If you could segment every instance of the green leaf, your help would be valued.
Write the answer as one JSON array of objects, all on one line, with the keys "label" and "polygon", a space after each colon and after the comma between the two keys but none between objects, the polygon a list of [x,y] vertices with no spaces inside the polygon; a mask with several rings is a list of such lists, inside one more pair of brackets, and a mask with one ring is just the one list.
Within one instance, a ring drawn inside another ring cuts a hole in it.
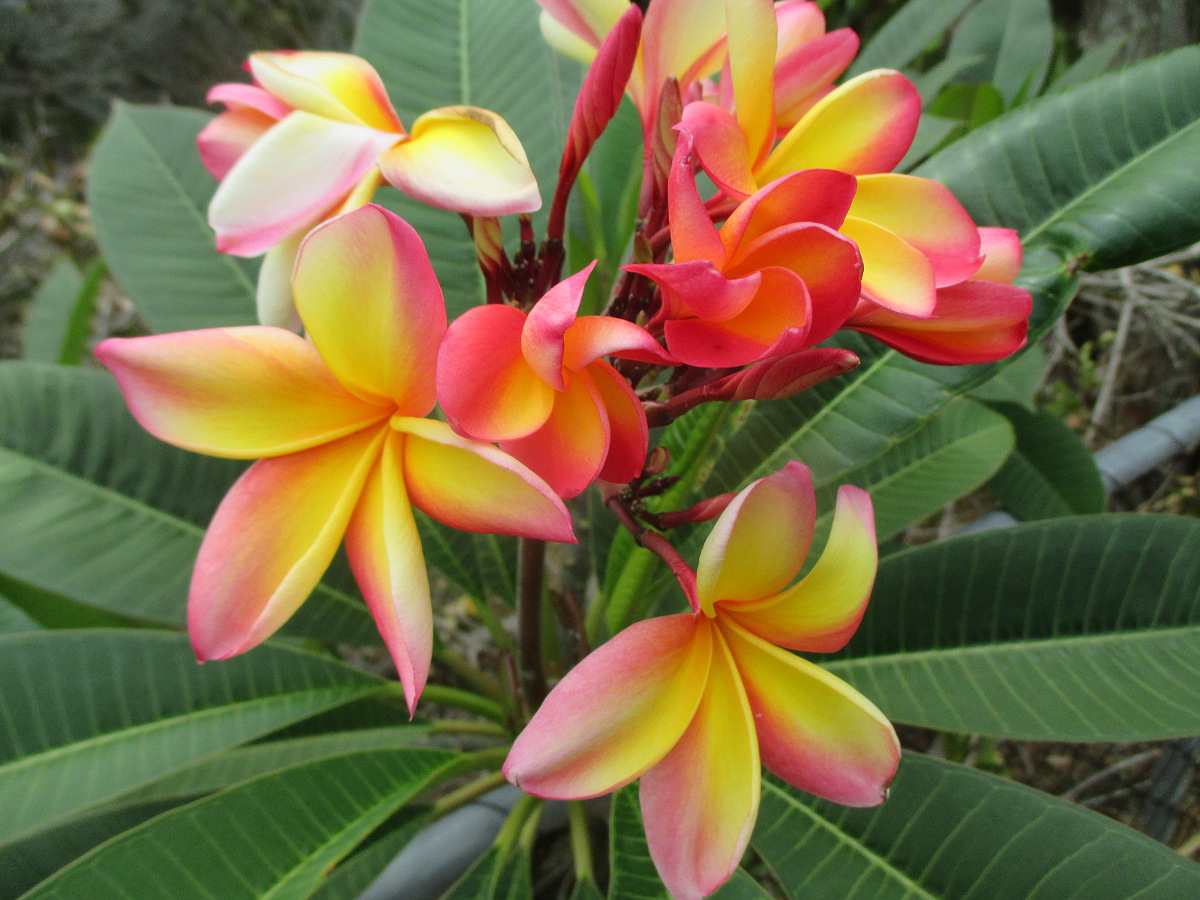
[{"label": "green leaf", "polygon": [[[156,780],[118,798],[116,803],[123,804],[157,801],[180,801],[216,791],[267,773],[314,760],[359,750],[390,749],[409,745],[428,735],[428,725],[398,725],[393,727],[371,728],[352,731],[336,731],[307,737],[282,740],[270,740],[232,749],[200,761]],[[403,714],[396,712],[394,718],[403,718]]]},{"label": "green leaf", "polygon": [[427,564],[437,569],[461,589],[482,602],[494,596],[511,605],[515,586],[516,554],[517,538],[464,532],[441,524],[419,512],[416,517]]},{"label": "green leaf", "polygon": [[37,289],[26,318],[23,336],[24,358],[32,361],[58,364],[61,353],[65,328],[83,285],[83,278],[77,267],[67,258],[58,262]]},{"label": "green leaf", "polygon": [[132,900],[160,896],[214,900],[306,898],[312,894],[330,868],[381,823],[424,790],[432,777],[455,760],[455,754],[431,749],[363,751],[317,761],[268,775],[164,814],[114,839],[53,876],[27,895],[27,900],[87,896],[93,900]]},{"label": "green leaf", "polygon": [[24,358],[39,362],[78,365],[84,357],[97,297],[106,269],[100,261],[93,262],[84,278],[69,260],[63,259],[54,268],[39,288],[28,311],[23,330]]},{"label": "green leaf", "polygon": [[609,900],[669,900],[669,896],[659,877],[649,854],[638,799],[637,786],[633,785],[622,788],[612,795],[610,819],[610,875]]},{"label": "green leaf", "polygon": [[[995,119],[1005,111],[1003,98],[993,85],[986,83],[959,82],[948,86],[938,95],[929,108],[929,115],[960,121],[963,135],[980,127]],[[951,140],[958,140],[961,135],[956,135]]]},{"label": "green leaf", "polygon": [[959,80],[989,82],[995,86],[1009,107],[1021,98],[1036,95],[1044,82],[1053,52],[1054,32],[1048,0],[984,0],[969,12],[955,30],[947,54],[948,59],[976,56],[984,57],[984,62],[963,71]]},{"label": "green leaf", "polygon": [[372,838],[369,844],[357,850],[334,869],[315,893],[311,894],[311,900],[357,900],[412,839],[429,823],[428,809],[408,809],[402,811],[397,817],[402,824],[388,829],[384,834]]},{"label": "green leaf", "polygon": [[853,484],[869,491],[874,505],[877,536],[883,539],[920,520],[979,486],[1000,468],[1013,449],[1013,431],[1005,417],[966,398],[956,401],[912,434],[863,466],[840,473],[835,482],[818,482],[818,507],[824,519],[830,518],[836,501],[836,490],[842,484]]},{"label": "green leaf", "polygon": [[[115,383],[106,373],[19,363],[0,364],[0,407],[7,412],[0,424],[0,573],[42,589],[60,594],[77,603],[145,621],[172,625],[183,624],[188,583],[204,527],[222,496],[246,464],[196,455],[161,443],[140,428],[126,410]],[[286,626],[286,632],[328,640],[366,643],[379,641],[366,607],[353,596],[322,583]]]},{"label": "green leaf", "polygon": [[76,816],[17,841],[0,845],[0,882],[9,897],[17,897],[102,843],[137,826],[177,805],[177,801],[154,801],[118,806],[108,806]]},{"label": "green leaf", "polygon": [[715,900],[772,900],[772,896],[745,870],[739,868],[723,886],[710,895]]},{"label": "green leaf", "polygon": [[1200,241],[1200,174],[1193,165],[1200,152],[1200,47],[1190,46],[1094,80],[1066,92],[1047,97],[1013,111],[957,142],[920,167],[915,173],[947,183],[980,225],[1002,225],[1019,229],[1028,249],[1037,244],[1055,245],[1093,269],[1113,268],[1143,261]]},{"label": "green leaf", "polygon": [[269,645],[232,660],[198,666],[185,636],[166,632],[85,630],[41,632],[0,637],[0,703],[4,713],[0,735],[0,840],[10,840],[222,750],[250,740],[305,717],[377,690],[382,682],[341,664]]},{"label": "green leaf", "polygon": [[500,847],[492,847],[444,894],[442,900],[525,900],[533,896],[530,872],[531,862],[529,852],[518,846],[506,854]]},{"label": "green leaf", "polygon": [[1090,48],[1085,52],[1050,85],[1046,93],[1060,92],[1091,80],[1099,76],[1109,69],[1117,56],[1130,40],[1130,34],[1118,33],[1110,36],[1099,44]]},{"label": "green leaf", "polygon": [[1034,396],[1046,371],[1047,363],[1045,354],[1037,344],[1031,344],[1010,359],[1009,364],[1003,368],[992,378],[972,390],[971,395],[974,399],[990,402],[1007,402],[1019,405],[1032,412],[1035,407]]},{"label": "green leaf", "polygon": [[[589,222],[590,244],[601,252],[589,255],[587,262],[594,256],[600,259],[598,270],[588,281],[597,283],[596,294],[597,298],[606,298],[621,265],[634,231],[642,171],[642,135],[640,119],[631,101],[626,97],[588,158],[584,173],[593,189],[595,200],[595,222]],[[601,307],[597,306],[590,311],[599,313]]]},{"label": "green leaf", "polygon": [[1107,515],[1053,520],[966,536],[893,554],[881,562],[872,600],[856,637],[826,667],[873,699],[890,718],[931,728],[1038,740],[1127,742],[1200,734],[1200,534],[1200,520],[1148,515]]},{"label": "green leaf", "polygon": [[1006,509],[1019,519],[1027,521],[1073,515],[1104,512],[1106,504],[1106,491],[1102,477],[1089,451],[1080,438],[1055,415],[1046,411],[1030,412],[1013,403],[996,403],[993,407],[1011,422],[1016,434],[1016,450],[988,485]]},{"label": "green leaf", "polygon": [[921,162],[946,141],[956,129],[961,131],[962,125],[958,121],[922,113],[920,119],[917,133],[906,154],[896,168],[897,172],[906,172]]},{"label": "green leaf", "polygon": [[903,68],[934,43],[939,41],[950,27],[977,0],[911,0],[902,6],[864,46],[849,71],[850,77],[877,68]]},{"label": "green leaf", "polygon": [[850,809],[812,798],[772,779],[765,779],[758,826],[752,842],[790,898],[841,900],[850,897],[997,900],[1129,900],[1174,900],[1200,894],[1200,868],[1158,843],[1110,819],[1002,778],[928,757],[905,754],[889,798],[880,808]]},{"label": "green leaf", "polygon": [[605,900],[604,896],[590,879],[586,878],[577,881],[570,896],[570,900]]},{"label": "green leaf", "polygon": [[41,630],[42,626],[19,607],[0,594],[0,635],[14,634]]},{"label": "green leaf", "polygon": [[207,223],[207,206],[218,184],[201,164],[194,139],[212,116],[201,111],[160,106],[139,107],[118,103],[97,145],[91,163],[87,194],[98,243],[115,277],[152,330],[162,332],[255,323],[257,263],[215,252],[214,233]]}]

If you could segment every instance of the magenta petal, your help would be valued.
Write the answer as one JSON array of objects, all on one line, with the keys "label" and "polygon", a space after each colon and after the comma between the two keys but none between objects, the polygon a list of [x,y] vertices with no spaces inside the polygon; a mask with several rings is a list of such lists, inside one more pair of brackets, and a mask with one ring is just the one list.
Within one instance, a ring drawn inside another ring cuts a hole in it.
[{"label": "magenta petal", "polygon": [[715,321],[729,320],[745,310],[758,291],[762,277],[759,272],[750,272],[741,278],[728,278],[704,259],[686,263],[648,264],[635,264],[624,266],[624,270],[646,275],[662,288],[667,317],[678,318],[692,315]]},{"label": "magenta petal", "polygon": [[697,153],[703,167],[718,187],[731,196],[742,198],[753,194],[758,186],[751,168],[753,163],[746,137],[732,114],[708,102],[695,102],[685,107],[680,128],[693,136]]},{"label": "magenta petal", "polygon": [[594,260],[587,267],[551,288],[534,306],[526,318],[521,335],[521,350],[530,367],[548,384],[556,390],[564,390],[563,368],[565,335],[574,323],[587,280],[596,265]]}]

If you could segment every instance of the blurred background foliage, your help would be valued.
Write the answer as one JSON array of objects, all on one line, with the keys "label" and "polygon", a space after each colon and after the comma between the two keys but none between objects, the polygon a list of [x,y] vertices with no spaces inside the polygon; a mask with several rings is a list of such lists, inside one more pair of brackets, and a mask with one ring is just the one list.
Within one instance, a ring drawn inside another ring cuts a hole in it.
[{"label": "blurred background foliage", "polygon": [[[114,99],[204,107],[204,94],[213,83],[238,79],[249,51],[274,48],[348,49],[362,0],[0,0],[0,358],[25,356],[75,362],[88,342],[106,334],[138,332],[138,318],[99,262],[83,193],[88,153]],[[928,121],[920,138],[923,156],[1025,101],[1114,67],[1200,40],[1200,3],[1189,0],[956,0],[906,4],[897,0],[835,0],[825,5],[831,28],[850,25],[866,37],[915,6],[939,9],[946,22],[916,21],[929,35],[911,60],[876,62],[901,66],[922,87]],[[1057,416],[1093,450],[1200,391],[1200,247],[1164,259],[1085,277],[1080,295],[1043,345],[1045,360],[1037,391],[1038,406]],[[1200,808],[1196,777],[1180,777],[1174,769],[1195,770],[1200,742],[1071,745],[1007,741],[908,729],[905,745],[994,770],[1103,811],[1193,854],[1200,853]],[[1200,515],[1197,485],[1200,456],[1194,449],[1109,498],[1109,508]],[[985,488],[908,531],[908,545],[945,536],[992,507],[996,498]],[[53,303],[75,323],[75,335],[62,347],[40,348],[24,339],[30,322]],[[996,16],[1014,15],[1010,42],[996,44]],[[1023,53],[1015,76],[998,63]],[[1033,24],[1015,19],[1018,8],[1036,14]]]}]

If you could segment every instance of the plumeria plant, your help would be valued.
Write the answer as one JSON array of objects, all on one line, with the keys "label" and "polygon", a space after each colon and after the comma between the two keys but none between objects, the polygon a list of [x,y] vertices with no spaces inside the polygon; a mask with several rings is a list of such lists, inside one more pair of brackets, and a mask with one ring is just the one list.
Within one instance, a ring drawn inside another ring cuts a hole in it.
[{"label": "plumeria plant", "polygon": [[[894,48],[896,68],[859,68],[860,38],[805,0],[369,0],[353,53],[274,50],[251,55],[245,81],[212,88],[220,113],[119,106],[95,153],[89,192],[101,249],[153,334],[105,339],[94,354],[106,370],[4,363],[0,470],[0,809],[0,881],[10,897],[359,897],[422,831],[510,783],[521,790],[489,850],[437,888],[450,898],[1066,897],[1182,897],[1200,891],[1200,868],[1121,825],[986,772],[902,750],[893,722],[952,732],[1051,740],[1151,740],[1200,733],[1200,525],[1171,517],[1101,514],[1096,468],[1075,440],[1060,516],[999,531],[906,548],[903,529],[988,481],[1022,447],[1004,410],[1029,404],[1040,370],[1035,344],[1070,303],[1079,269],[1132,264],[1200,239],[1200,51],[1192,47],[1021,106],[930,156],[921,91],[902,70],[931,40],[914,22],[947,5],[916,0],[863,49]],[[453,853],[426,842],[404,865],[436,869]],[[565,826],[542,814],[566,800]]]}]

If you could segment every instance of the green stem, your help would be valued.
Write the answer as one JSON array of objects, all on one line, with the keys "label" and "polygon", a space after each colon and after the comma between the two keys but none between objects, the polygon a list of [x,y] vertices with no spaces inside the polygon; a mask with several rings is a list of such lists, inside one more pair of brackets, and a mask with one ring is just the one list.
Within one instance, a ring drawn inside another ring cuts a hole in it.
[{"label": "green stem", "polygon": [[519,798],[496,836],[494,844],[500,851],[502,856],[507,856],[521,837],[526,823],[541,807],[543,803],[542,799],[525,794]]},{"label": "green stem", "polygon": [[457,708],[472,712],[502,724],[506,718],[505,710],[497,703],[472,692],[447,686],[427,684],[421,698],[428,702]]},{"label": "green stem", "polygon": [[545,541],[527,538],[520,538],[517,577],[518,635],[519,646],[518,659],[521,692],[530,714],[540,706],[547,692],[541,645],[542,601],[544,581]]},{"label": "green stem", "polygon": [[466,805],[506,783],[502,772],[492,772],[473,781],[445,795],[434,804],[432,810],[432,819],[437,820]]},{"label": "green stem", "polygon": [[570,840],[574,860],[576,881],[581,881],[585,880],[594,881],[593,870],[593,859],[584,803],[580,801],[568,801],[567,807],[570,830]]},{"label": "green stem", "polygon": [[462,658],[448,647],[435,647],[433,651],[433,658],[464,680],[469,682],[481,693],[498,702],[502,702],[505,697],[497,679],[490,677]]},{"label": "green stem", "polygon": [[540,799],[522,827],[518,840],[519,845],[527,852],[531,851],[536,840],[541,819],[545,809],[545,804]]},{"label": "green stem", "polygon": [[509,730],[504,726],[495,722],[483,722],[476,720],[456,719],[436,720],[431,727],[431,733],[443,734],[472,735],[505,738],[510,738]]}]

